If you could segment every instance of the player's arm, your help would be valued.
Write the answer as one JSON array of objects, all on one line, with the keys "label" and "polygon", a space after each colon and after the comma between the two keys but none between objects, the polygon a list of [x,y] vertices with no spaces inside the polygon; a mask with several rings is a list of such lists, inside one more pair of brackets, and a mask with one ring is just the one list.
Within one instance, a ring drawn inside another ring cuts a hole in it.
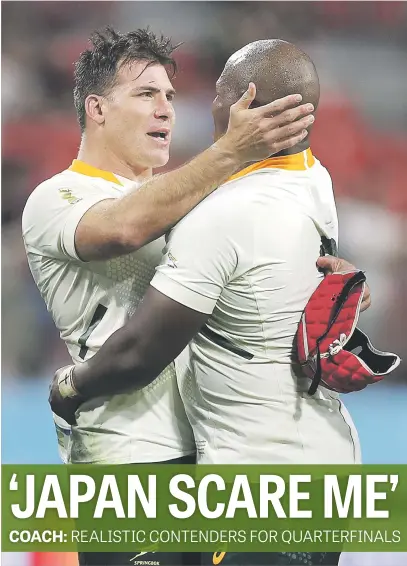
[{"label": "player's arm", "polygon": [[[94,397],[114,394],[131,389],[144,387],[153,381],[181,352],[204,324],[209,315],[189,308],[173,300],[150,286],[135,314],[126,325],[114,333],[91,359],[77,366],[61,369],[53,384],[50,397],[51,407],[54,412],[72,424],[73,413],[86,400]],[[64,393],[73,397],[65,399],[60,394]],[[65,379],[65,383],[60,382]]]},{"label": "player's arm", "polygon": [[75,232],[75,245],[77,254],[83,261],[106,259],[134,251],[164,234],[230,176],[249,162],[260,160],[298,144],[307,134],[306,128],[313,122],[312,105],[307,104],[298,106],[298,95],[292,95],[258,108],[248,109],[255,97],[255,88],[253,84],[239,101],[231,107],[229,126],[225,135],[204,152],[185,165],[176,170],[155,177],[144,184],[137,190],[119,199],[111,199],[100,202],[89,209],[80,220]]},{"label": "player's arm", "polygon": [[113,394],[127,389],[143,387],[152,381],[178,355],[201,328],[213,310],[224,287],[236,272],[238,261],[235,232],[241,232],[241,218],[234,218],[232,223],[225,216],[233,216],[233,210],[222,214],[226,207],[212,201],[206,201],[178,224],[170,236],[168,250],[136,312],[126,325],[114,333],[93,357],[79,366],[64,368],[57,373],[53,383],[50,398],[52,411],[72,423],[72,415],[83,401],[96,396]]},{"label": "player's arm", "polygon": [[[66,387],[60,389],[75,396],[77,404],[97,395],[103,396],[113,394],[131,388],[141,388],[147,385],[160,374],[169,363],[174,360],[204,325],[210,313],[213,297],[206,303],[204,298],[199,299],[183,294],[184,303],[190,300],[202,311],[193,309],[173,299],[150,285],[136,313],[125,326],[118,330],[109,338],[96,355],[86,362],[74,368],[66,383]],[[355,270],[354,266],[344,260],[329,256],[318,259],[318,266],[326,270],[328,274],[336,271]],[[175,277],[175,288],[169,292],[177,299],[183,291],[177,288],[177,277]],[[192,269],[187,275],[182,275],[183,282],[195,278],[196,270]],[[180,257],[177,261],[181,263],[188,262],[190,258],[184,258],[178,250],[173,253]],[[189,229],[182,229],[179,238],[187,238]],[[59,392],[55,391],[53,403],[63,400],[59,398]],[[226,270],[233,271],[232,262],[226,262]],[[209,254],[210,244],[205,249],[204,255]],[[208,273],[208,283],[214,274]],[[216,252],[222,255],[222,248]],[[201,276],[204,269],[199,269]],[[64,369],[60,375],[64,375]]]}]

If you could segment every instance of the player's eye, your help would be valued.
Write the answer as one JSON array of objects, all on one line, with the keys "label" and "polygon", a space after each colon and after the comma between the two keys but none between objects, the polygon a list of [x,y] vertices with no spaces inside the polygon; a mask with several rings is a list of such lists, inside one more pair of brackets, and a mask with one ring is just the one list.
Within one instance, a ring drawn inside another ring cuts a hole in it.
[{"label": "player's eye", "polygon": [[151,98],[153,97],[153,93],[150,91],[145,91],[140,93],[140,96],[145,96]]},{"label": "player's eye", "polygon": [[167,100],[171,102],[174,100],[174,95],[172,94],[167,94]]}]

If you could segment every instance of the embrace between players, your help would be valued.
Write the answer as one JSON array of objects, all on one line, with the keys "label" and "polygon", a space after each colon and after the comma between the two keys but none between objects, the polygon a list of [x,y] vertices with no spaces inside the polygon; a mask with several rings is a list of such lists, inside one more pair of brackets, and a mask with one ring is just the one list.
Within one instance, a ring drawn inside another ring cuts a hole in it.
[{"label": "embrace between players", "polygon": [[[112,464],[175,462],[264,464],[359,463],[360,451],[356,430],[337,393],[320,386],[313,396],[308,395],[309,379],[303,374],[294,354],[294,341],[301,313],[325,272],[355,270],[353,266],[335,257],[319,257],[322,240],[338,242],[338,223],[330,175],[311,152],[309,137],[319,100],[319,78],[311,59],[294,45],[280,40],[261,40],[248,45],[230,57],[217,83],[213,111],[216,141],[208,149],[177,170],[153,176],[152,170],[167,164],[175,118],[171,78],[176,69],[170,41],[142,29],[123,35],[109,28],[92,36],[93,47],[81,54],[75,68],[74,101],[82,134],[80,152],[69,168],[40,184],[29,197],[23,215],[23,235],[31,272],[75,364],[57,371],[49,396],[64,462]],[[299,554],[222,554],[222,564],[300,564],[303,557]],[[220,563],[215,551],[201,556],[154,553],[154,561],[167,565]],[[134,553],[84,553],[79,554],[80,565],[127,565]],[[338,554],[311,553],[312,564],[337,564]],[[370,296],[367,288],[362,308],[369,306]]]}]

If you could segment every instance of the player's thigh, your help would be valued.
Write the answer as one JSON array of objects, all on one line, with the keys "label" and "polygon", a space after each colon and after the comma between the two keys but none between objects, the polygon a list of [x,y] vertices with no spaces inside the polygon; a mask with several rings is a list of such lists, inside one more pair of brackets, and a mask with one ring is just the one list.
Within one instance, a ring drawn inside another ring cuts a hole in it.
[{"label": "player's thigh", "polygon": [[86,552],[78,554],[80,566],[182,566],[184,559],[182,553],[143,552],[132,551],[134,552],[110,553],[96,553]]},{"label": "player's thigh", "polygon": [[212,552],[214,553],[202,553],[202,565],[205,566],[294,566],[338,566],[340,553],[313,552],[307,553],[303,552],[257,553]]}]

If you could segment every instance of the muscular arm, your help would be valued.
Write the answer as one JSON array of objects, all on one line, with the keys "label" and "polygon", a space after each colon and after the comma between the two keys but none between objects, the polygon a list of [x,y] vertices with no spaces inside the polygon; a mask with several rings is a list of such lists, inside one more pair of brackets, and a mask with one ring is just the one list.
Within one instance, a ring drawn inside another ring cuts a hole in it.
[{"label": "muscular arm", "polygon": [[[231,233],[241,235],[242,216],[246,215],[247,207],[242,205],[240,199],[236,199],[233,206],[226,207],[223,198],[220,205],[216,198],[209,197],[202,205],[197,207],[172,230],[167,245],[167,250],[147,291],[130,320],[110,337],[93,357],[84,363],[59,370],[54,378],[50,398],[52,410],[67,421],[72,422],[72,415],[84,400],[104,395],[110,395],[129,389],[146,387],[179,354],[202,327],[212,312],[224,288],[236,272],[238,261],[235,238],[230,237]],[[196,253],[199,245],[199,261]]]},{"label": "muscular arm", "polygon": [[97,390],[98,395],[110,395],[131,388],[140,388],[146,386],[156,378],[170,362],[174,360],[204,324],[209,315],[191,309],[171,299],[150,286],[136,313],[125,326],[114,333],[91,359],[76,367],[74,378],[75,387],[83,398],[92,398]]},{"label": "muscular arm", "polygon": [[164,234],[230,176],[248,162],[263,159],[284,149],[292,147],[301,141],[307,133],[305,129],[314,118],[308,114],[314,109],[308,105],[299,105],[295,95],[289,96],[259,108],[248,109],[255,96],[254,86],[231,109],[229,128],[225,135],[213,145],[190,162],[174,171],[156,176],[137,190],[119,199],[108,199],[96,204],[87,211],[78,224],[75,235],[75,246],[78,256],[85,261],[107,259],[134,251]]},{"label": "muscular arm", "polygon": [[[58,372],[51,387],[50,402],[52,410],[73,425],[75,411],[84,401],[95,396],[111,395],[130,389],[141,388],[152,382],[171,361],[175,359],[204,324],[209,315],[189,308],[171,299],[150,286],[136,312],[126,325],[114,333],[91,359],[75,367],[72,382],[78,394],[74,399],[65,399],[61,397],[58,381]],[[65,368],[59,372],[63,374]]]},{"label": "muscular arm", "polygon": [[[82,399],[92,398],[97,390],[98,395],[109,395],[134,387],[140,388],[146,386],[158,376],[169,363],[175,359],[205,323],[209,315],[189,308],[173,300],[150,286],[135,314],[126,325],[114,333],[90,360],[76,367],[74,377],[74,384]],[[333,258],[336,262],[334,271],[356,269],[353,265],[338,258]],[[332,267],[329,259],[324,263],[320,257],[318,264],[329,271]]]},{"label": "muscular arm", "polygon": [[136,250],[164,234],[239,168],[239,158],[228,149],[227,144],[218,143],[212,146],[189,163],[176,170],[157,176],[143,184],[140,188],[119,199],[108,199],[94,205],[83,217],[79,223],[75,235],[75,247],[80,258],[85,261],[107,259],[128,253]]}]

